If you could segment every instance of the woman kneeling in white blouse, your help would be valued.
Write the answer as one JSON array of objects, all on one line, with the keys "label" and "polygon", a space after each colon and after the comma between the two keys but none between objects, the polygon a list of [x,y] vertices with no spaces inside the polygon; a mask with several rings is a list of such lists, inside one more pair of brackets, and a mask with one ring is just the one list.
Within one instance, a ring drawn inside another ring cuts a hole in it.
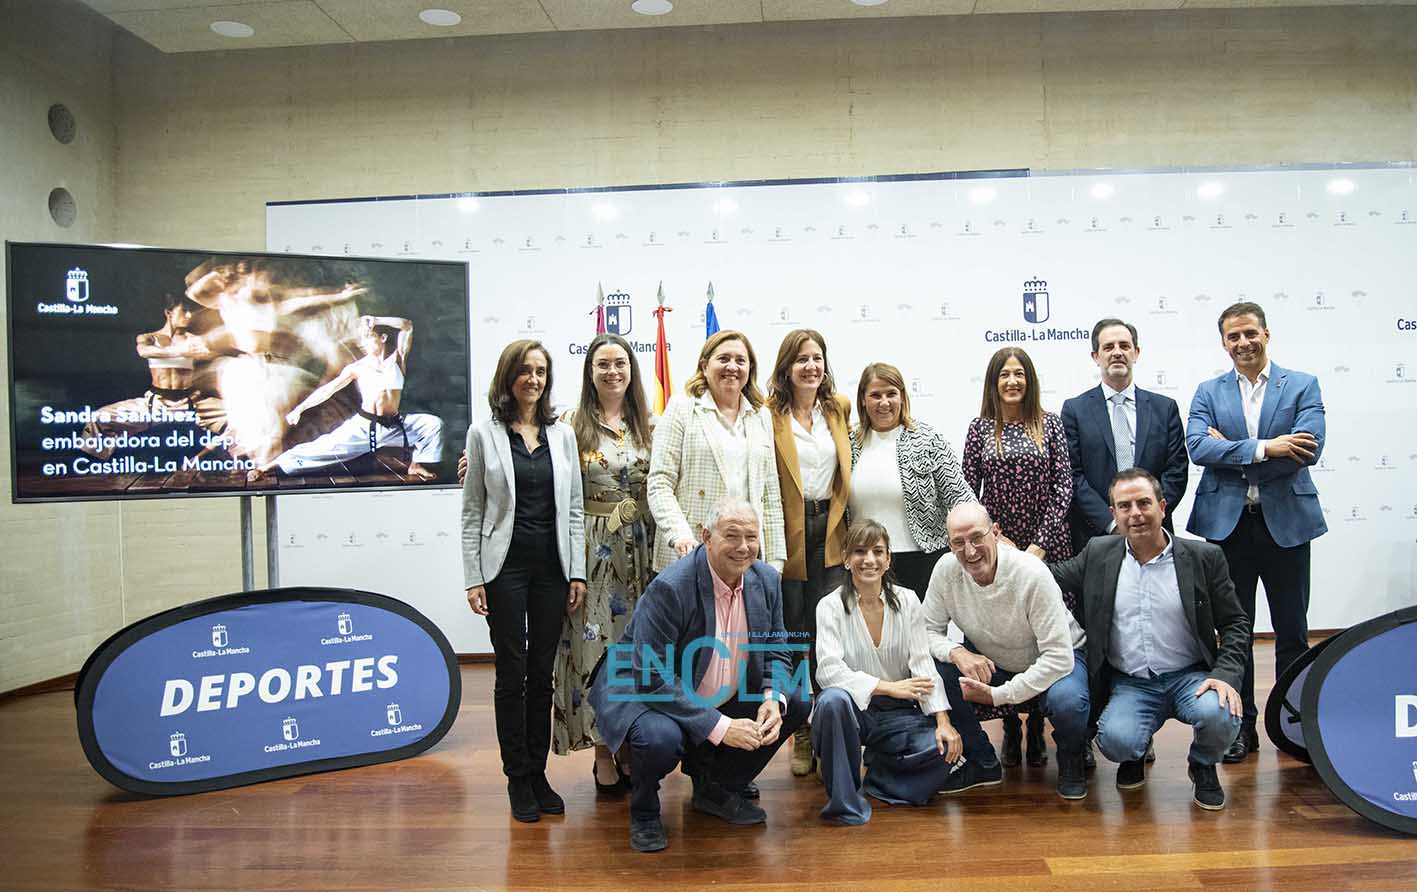
[{"label": "woman kneeling in white blouse", "polygon": [[[921,604],[909,591],[894,586],[889,535],[883,525],[869,519],[853,523],[844,545],[848,582],[817,604],[817,679],[822,689],[816,703],[812,727],[813,749],[818,754],[829,801],[821,813],[823,819],[845,824],[863,824],[871,818],[871,808],[862,793],[892,804],[922,805],[944,785],[952,766],[962,757],[961,738],[950,722],[944,687],[928,648]],[[867,776],[861,781],[862,747]]]}]

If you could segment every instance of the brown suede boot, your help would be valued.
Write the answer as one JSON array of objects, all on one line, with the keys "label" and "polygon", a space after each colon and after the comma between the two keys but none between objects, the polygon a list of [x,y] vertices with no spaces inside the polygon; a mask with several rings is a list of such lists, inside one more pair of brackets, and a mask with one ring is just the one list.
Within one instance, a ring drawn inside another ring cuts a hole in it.
[{"label": "brown suede boot", "polygon": [[805,723],[793,733],[793,743],[790,766],[793,775],[799,777],[807,776],[812,772],[815,760],[811,744],[810,727]]}]

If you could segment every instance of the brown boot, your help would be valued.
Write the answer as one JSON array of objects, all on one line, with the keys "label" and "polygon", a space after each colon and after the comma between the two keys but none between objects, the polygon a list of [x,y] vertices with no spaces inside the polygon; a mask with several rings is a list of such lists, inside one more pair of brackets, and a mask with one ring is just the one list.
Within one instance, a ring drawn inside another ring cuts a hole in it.
[{"label": "brown boot", "polygon": [[799,777],[807,776],[812,772],[815,760],[812,750],[809,726],[805,723],[793,733],[793,745],[790,764],[793,775]]}]

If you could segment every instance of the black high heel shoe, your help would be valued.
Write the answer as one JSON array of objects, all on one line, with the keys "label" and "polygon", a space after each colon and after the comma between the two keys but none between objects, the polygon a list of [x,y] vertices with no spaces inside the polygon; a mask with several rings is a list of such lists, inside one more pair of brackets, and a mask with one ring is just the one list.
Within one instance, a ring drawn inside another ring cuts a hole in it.
[{"label": "black high heel shoe", "polygon": [[617,764],[617,780],[610,784],[604,784],[600,780],[594,763],[592,769],[592,776],[598,797],[619,798],[629,792],[630,786],[628,776],[619,773]]}]

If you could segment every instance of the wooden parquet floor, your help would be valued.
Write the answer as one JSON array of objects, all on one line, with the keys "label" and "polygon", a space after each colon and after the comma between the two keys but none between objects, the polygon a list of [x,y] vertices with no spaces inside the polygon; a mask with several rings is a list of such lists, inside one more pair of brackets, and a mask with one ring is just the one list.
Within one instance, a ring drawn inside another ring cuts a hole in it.
[{"label": "wooden parquet floor", "polygon": [[[1276,752],[1266,739],[1257,758],[1220,770],[1231,804],[1218,814],[1194,806],[1184,766],[1190,731],[1171,721],[1156,738],[1158,758],[1143,789],[1123,794],[1113,786],[1115,766],[1102,759],[1085,802],[1067,804],[1053,793],[1055,766],[1006,770],[1004,786],[912,809],[877,805],[872,823],[856,828],[823,825],[816,817],[824,798],[816,780],[791,777],[785,748],[759,779],[768,825],[737,829],[689,810],[687,778],[671,776],[662,795],[671,848],[655,855],[638,855],[627,847],[627,803],[595,799],[589,752],[551,760],[550,779],[567,800],[567,815],[521,826],[509,814],[493,729],[490,665],[464,667],[464,702],[458,723],[435,750],[409,761],[180,798],[140,799],[113,789],[88,767],[77,741],[71,695],[64,693],[27,696],[0,704],[0,889],[27,892],[74,890],[346,890],[688,890],[1041,890],[1284,890],[1417,890],[1417,841],[1369,824],[1333,799],[1310,768]],[[1263,692],[1273,651],[1257,645]]]}]

